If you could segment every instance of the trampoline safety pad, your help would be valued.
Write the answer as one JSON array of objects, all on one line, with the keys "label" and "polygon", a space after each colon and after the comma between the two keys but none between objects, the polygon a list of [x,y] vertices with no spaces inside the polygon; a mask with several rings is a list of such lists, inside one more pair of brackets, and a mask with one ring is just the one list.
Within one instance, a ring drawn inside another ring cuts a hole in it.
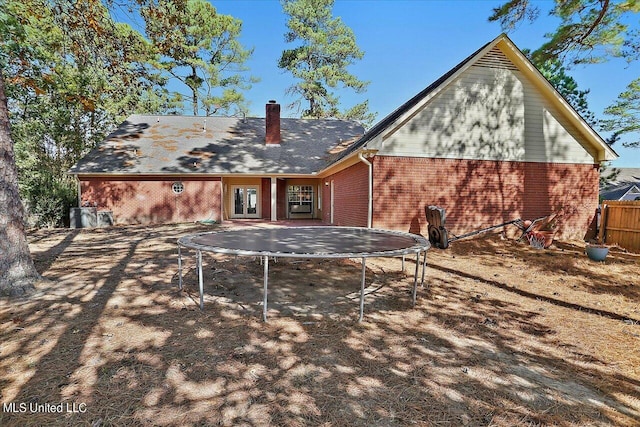
[{"label": "trampoline safety pad", "polygon": [[362,268],[359,322],[363,319],[366,258],[403,256],[416,254],[416,264],[413,287],[413,302],[415,306],[420,258],[424,254],[422,266],[422,282],[424,282],[424,272],[426,265],[426,254],[430,246],[429,241],[422,236],[408,233],[386,230],[355,227],[343,227],[313,226],[308,227],[254,228],[208,232],[189,235],[179,238],[178,246],[179,288],[182,289],[182,257],[181,248],[195,249],[199,282],[200,300],[200,309],[204,308],[204,297],[202,267],[202,252],[207,252],[240,256],[258,256],[262,258],[264,271],[263,278],[263,320],[267,321],[268,265],[270,257],[309,258],[362,258]]}]

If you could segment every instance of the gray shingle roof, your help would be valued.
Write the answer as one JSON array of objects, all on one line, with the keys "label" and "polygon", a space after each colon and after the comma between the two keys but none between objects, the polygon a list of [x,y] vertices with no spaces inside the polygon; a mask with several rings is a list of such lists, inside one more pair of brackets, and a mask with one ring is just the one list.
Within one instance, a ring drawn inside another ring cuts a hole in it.
[{"label": "gray shingle roof", "polygon": [[[603,200],[618,200],[635,187],[640,188],[640,168],[615,168],[619,173],[611,183],[600,190],[600,195]],[[611,175],[612,171],[606,175]]]},{"label": "gray shingle roof", "polygon": [[71,168],[69,172],[75,174],[109,173],[118,174],[180,174],[184,173],[205,174],[311,174],[324,168],[336,156],[331,154],[332,150],[346,140],[362,135],[365,131],[359,123],[327,119],[321,120],[281,118],[281,144],[269,147],[265,143],[265,118],[247,118],[180,116],[159,116],[133,115],[124,122],[98,146]]}]

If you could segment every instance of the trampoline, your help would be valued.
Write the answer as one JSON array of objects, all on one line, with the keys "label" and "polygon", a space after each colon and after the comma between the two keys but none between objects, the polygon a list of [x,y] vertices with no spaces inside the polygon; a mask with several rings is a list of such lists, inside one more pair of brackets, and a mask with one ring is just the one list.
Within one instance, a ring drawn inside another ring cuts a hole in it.
[{"label": "trampoline", "polygon": [[422,236],[408,233],[386,230],[355,227],[313,226],[307,227],[257,228],[207,232],[183,236],[178,241],[179,290],[183,290],[182,259],[181,247],[196,250],[196,265],[198,276],[200,299],[200,309],[204,310],[204,300],[202,264],[202,252],[208,252],[228,255],[261,257],[263,264],[263,320],[267,322],[267,309],[269,258],[358,258],[362,260],[359,321],[363,320],[366,264],[366,259],[373,257],[394,257],[415,254],[416,262],[412,293],[413,306],[416,302],[417,287],[421,254],[424,254],[421,283],[424,283],[424,272],[426,265],[426,254],[431,244]]}]

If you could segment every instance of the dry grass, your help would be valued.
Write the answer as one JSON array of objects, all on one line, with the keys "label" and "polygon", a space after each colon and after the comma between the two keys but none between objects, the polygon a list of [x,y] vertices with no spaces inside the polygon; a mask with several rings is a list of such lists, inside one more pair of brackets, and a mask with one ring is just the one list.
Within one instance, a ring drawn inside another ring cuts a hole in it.
[{"label": "dry grass", "polygon": [[[365,322],[358,323],[359,262],[280,261],[271,264],[269,322],[261,322],[261,267],[255,259],[205,256],[205,311],[200,311],[192,256],[186,259],[185,291],[177,292],[176,238],[203,228],[182,225],[84,230],[36,231],[29,238],[38,269],[51,281],[40,284],[38,296],[22,301],[0,301],[0,383],[2,407],[0,426],[83,425],[92,426],[189,425],[258,426],[463,426],[580,426],[639,425],[640,416],[640,256],[614,251],[603,264],[587,260],[579,243],[559,243],[545,251],[493,236],[455,242],[447,251],[431,249],[426,274],[429,288],[419,289],[417,307],[411,308],[412,260],[402,273],[400,259],[379,259],[368,262]],[[8,403],[22,404],[26,411],[11,412]]]}]

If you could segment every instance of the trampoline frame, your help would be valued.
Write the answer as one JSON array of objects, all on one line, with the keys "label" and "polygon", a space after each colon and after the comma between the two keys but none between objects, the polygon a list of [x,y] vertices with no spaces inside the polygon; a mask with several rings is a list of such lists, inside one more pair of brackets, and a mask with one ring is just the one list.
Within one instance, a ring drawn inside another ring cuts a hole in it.
[{"label": "trampoline frame", "polygon": [[353,231],[382,234],[388,236],[396,236],[413,239],[413,245],[398,249],[366,252],[330,252],[316,253],[272,251],[238,249],[200,244],[192,240],[202,236],[223,233],[246,232],[247,229],[224,230],[199,233],[189,235],[179,238],[177,243],[178,251],[179,291],[183,289],[183,276],[182,247],[196,250],[196,266],[198,273],[198,278],[200,301],[200,309],[204,310],[204,291],[202,265],[202,251],[229,255],[261,257],[263,265],[263,321],[267,322],[268,300],[268,286],[269,258],[294,258],[317,259],[338,258],[342,259],[357,258],[362,259],[359,322],[363,321],[366,274],[366,258],[403,256],[403,271],[405,255],[416,254],[416,263],[412,293],[412,303],[415,307],[417,296],[417,286],[421,254],[423,253],[421,285],[423,285],[426,266],[427,251],[431,246],[430,242],[422,236],[414,234],[389,230],[360,227],[318,226],[308,227],[287,227],[252,229],[251,232],[265,230],[270,232],[280,229],[290,230],[319,229],[342,231]]}]

